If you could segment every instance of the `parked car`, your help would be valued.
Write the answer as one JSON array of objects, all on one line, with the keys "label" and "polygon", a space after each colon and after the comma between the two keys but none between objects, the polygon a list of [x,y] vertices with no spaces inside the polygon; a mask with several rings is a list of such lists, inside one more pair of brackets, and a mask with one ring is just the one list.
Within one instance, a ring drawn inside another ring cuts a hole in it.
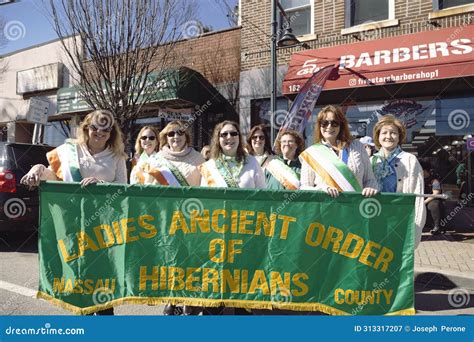
[{"label": "parked car", "polygon": [[39,145],[16,143],[0,142],[0,232],[13,231],[36,231],[38,226],[39,206],[39,195],[37,189],[31,191],[26,187],[20,183],[21,178],[30,170],[33,165],[38,164],[48,165],[46,157],[46,153],[54,148],[47,145]]}]

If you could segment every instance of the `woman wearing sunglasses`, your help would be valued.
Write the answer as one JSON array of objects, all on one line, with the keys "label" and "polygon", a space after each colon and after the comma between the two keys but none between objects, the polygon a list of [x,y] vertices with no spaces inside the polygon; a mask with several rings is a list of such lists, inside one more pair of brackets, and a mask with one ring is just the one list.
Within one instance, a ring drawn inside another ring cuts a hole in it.
[{"label": "woman wearing sunglasses", "polygon": [[225,121],[220,123],[214,128],[211,145],[211,159],[200,166],[202,177],[201,185],[209,187],[253,188],[266,188],[263,171],[255,157],[246,154],[243,147],[241,134],[238,124],[232,121]]},{"label": "woman wearing sunglasses", "polygon": [[363,146],[358,140],[354,140],[351,136],[347,119],[340,107],[330,105],[325,107],[319,112],[314,132],[315,144],[304,151],[300,156],[302,165],[301,176],[301,189],[312,189],[324,191],[332,197],[337,197],[341,191],[350,191],[361,192],[364,197],[374,196],[377,192],[377,183],[371,167],[368,155]]},{"label": "woman wearing sunglasses", "polygon": [[38,186],[41,180],[61,180],[67,182],[80,182],[82,186],[101,182],[120,183],[127,183],[127,178],[124,148],[122,133],[111,112],[106,110],[96,110],[85,117],[79,128],[77,140],[68,139],[64,144],[47,153],[49,167],[39,164],[35,165],[22,179],[20,183],[30,186]]},{"label": "woman wearing sunglasses", "polygon": [[[47,153],[47,158],[49,162],[49,167],[40,164],[36,165],[21,179],[21,183],[31,187],[37,187],[41,180],[51,180],[69,182],[79,182],[83,186],[98,183],[127,183],[126,163],[122,133],[111,112],[106,110],[97,110],[87,115],[79,127],[77,140],[68,139],[64,144]],[[96,312],[97,315],[114,315],[113,307]]]},{"label": "woman wearing sunglasses", "polygon": [[132,162],[135,164],[132,169],[130,177],[130,184],[151,184],[154,180],[153,176],[144,170],[149,170],[149,160],[159,151],[158,136],[158,132],[153,126],[144,126],[138,134],[135,146],[136,153]]},{"label": "woman wearing sunglasses", "polygon": [[246,148],[249,154],[254,156],[258,161],[260,166],[264,169],[269,161],[270,161],[273,154],[270,143],[270,140],[264,125],[261,124],[253,127],[250,131],[247,140],[247,144]]},{"label": "woman wearing sunglasses", "polygon": [[275,143],[275,151],[278,157],[274,157],[269,161],[265,170],[265,174],[267,186],[270,189],[283,190],[281,189],[292,190],[296,190],[300,188],[300,183],[301,163],[298,158],[298,157],[305,147],[303,139],[298,132],[290,130],[279,135]]},{"label": "woman wearing sunglasses", "polygon": [[[197,166],[201,164],[205,161],[201,154],[191,147],[191,138],[185,123],[181,121],[172,121],[159,133],[159,139],[160,151],[150,159],[149,168],[147,171],[154,179],[153,183],[162,185],[179,187],[184,186],[200,186],[201,176]],[[179,315],[182,310],[178,310],[176,306],[171,304],[166,304],[164,310],[164,315]],[[185,315],[197,314],[197,308],[190,306],[183,306],[182,313]]]}]

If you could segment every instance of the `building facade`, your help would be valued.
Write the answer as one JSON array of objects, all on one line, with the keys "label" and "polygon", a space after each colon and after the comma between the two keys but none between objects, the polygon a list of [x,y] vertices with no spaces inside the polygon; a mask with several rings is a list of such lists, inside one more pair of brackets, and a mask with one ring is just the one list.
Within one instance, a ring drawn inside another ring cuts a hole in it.
[{"label": "building facade", "polygon": [[[322,106],[329,104],[342,105],[346,112],[354,136],[372,135],[373,126],[381,115],[392,113],[405,123],[408,134],[404,149],[430,162],[443,180],[445,191],[455,200],[473,193],[472,133],[474,129],[474,2],[462,0],[455,1],[429,0],[406,1],[402,0],[304,0],[290,1],[280,0],[286,14],[286,19],[280,14],[280,25],[290,24],[302,45],[278,49],[278,91],[277,110],[273,119],[277,128],[299,90],[314,72],[327,65],[334,65],[335,71],[325,84],[305,133],[307,144],[311,143],[314,118]],[[269,104],[270,90],[270,41],[271,1],[241,0],[242,43],[240,114],[241,124],[248,129],[255,124],[264,123],[270,124]],[[459,172],[463,163],[467,172]],[[279,33],[284,32],[284,26],[280,26]]]}]

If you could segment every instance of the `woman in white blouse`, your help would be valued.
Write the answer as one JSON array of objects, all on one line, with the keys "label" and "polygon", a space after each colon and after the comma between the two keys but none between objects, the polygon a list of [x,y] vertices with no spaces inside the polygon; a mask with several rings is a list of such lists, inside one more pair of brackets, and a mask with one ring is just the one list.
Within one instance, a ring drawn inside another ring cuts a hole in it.
[{"label": "woman in white blouse", "polygon": [[[31,187],[38,186],[41,180],[51,180],[69,182],[79,182],[83,186],[98,183],[127,183],[126,164],[122,133],[111,112],[106,110],[96,110],[86,116],[79,128],[77,140],[68,139],[64,144],[47,153],[49,167],[40,164],[34,165],[28,173],[21,179],[21,183]],[[114,309],[110,308],[96,312],[97,315],[114,315]]]},{"label": "woman in white blouse", "polygon": [[369,197],[376,195],[378,186],[372,170],[368,155],[363,146],[358,140],[354,140],[351,136],[347,119],[340,107],[330,105],[325,107],[319,112],[314,132],[315,144],[304,151],[299,157],[302,164],[301,177],[301,189],[305,190],[312,189],[324,191],[332,197],[337,197],[341,191],[351,191],[362,192],[363,196]]},{"label": "woman in white blouse", "polygon": [[83,187],[90,184],[107,182],[112,183],[127,183],[127,178],[124,147],[122,133],[111,112],[106,110],[96,110],[85,117],[79,128],[77,140],[69,139],[62,145],[47,153],[49,167],[40,164],[34,165],[28,173],[22,178],[21,183],[30,186],[38,186],[41,180],[59,180],[69,182],[80,182]]},{"label": "woman in white blouse", "polygon": [[133,166],[130,177],[130,184],[148,184],[153,182],[152,176],[145,171],[148,167],[149,161],[159,151],[158,132],[153,126],[144,126],[139,132],[136,140],[135,147],[136,153],[133,160]]},{"label": "woman in white blouse", "polygon": [[243,146],[239,125],[232,121],[225,121],[216,125],[214,130],[211,145],[211,159],[199,167],[202,175],[201,186],[212,187],[253,188],[266,188],[265,180],[263,171],[255,157],[251,155],[246,155]]}]

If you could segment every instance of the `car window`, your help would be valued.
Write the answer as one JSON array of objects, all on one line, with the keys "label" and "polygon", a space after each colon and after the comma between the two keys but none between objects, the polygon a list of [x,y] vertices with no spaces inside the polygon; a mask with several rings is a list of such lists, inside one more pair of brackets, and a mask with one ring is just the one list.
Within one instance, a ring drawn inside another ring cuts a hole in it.
[{"label": "car window", "polygon": [[25,173],[29,171],[33,165],[38,164],[48,165],[46,154],[52,148],[46,146],[24,145],[16,144],[12,145],[14,158],[18,169]]},{"label": "car window", "polygon": [[7,169],[11,167],[11,158],[8,158],[8,146],[5,144],[1,144],[0,142],[0,171]]}]

